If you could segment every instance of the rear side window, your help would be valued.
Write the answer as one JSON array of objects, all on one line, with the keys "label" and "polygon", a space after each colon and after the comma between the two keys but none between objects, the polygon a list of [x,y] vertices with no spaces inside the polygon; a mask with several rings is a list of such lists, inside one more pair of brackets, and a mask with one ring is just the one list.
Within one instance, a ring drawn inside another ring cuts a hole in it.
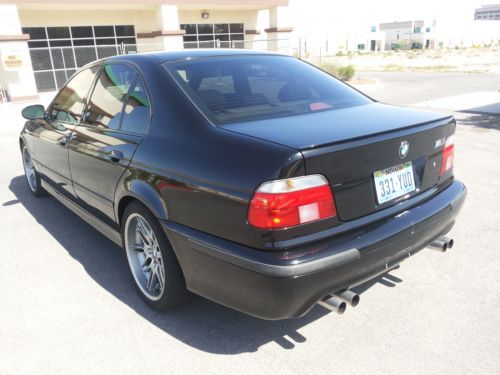
[{"label": "rear side window", "polygon": [[122,111],[129,91],[136,78],[137,74],[133,68],[126,65],[116,64],[109,64],[104,67],[97,81],[93,92],[88,103],[85,115],[85,123],[91,125],[113,129],[119,129],[122,117]]},{"label": "rear side window", "polygon": [[129,132],[144,134],[149,123],[150,115],[150,105],[143,80],[139,77],[138,77],[130,93],[124,109],[123,117],[121,126],[121,130]]},{"label": "rear side window", "polygon": [[54,100],[51,111],[51,115],[53,119],[69,123],[79,123],[86,97],[94,80],[95,75],[99,68],[99,66],[95,66],[81,71],[74,76],[60,92]]},{"label": "rear side window", "polygon": [[282,117],[336,109],[371,103],[370,99],[324,72],[300,60],[284,56],[229,56],[194,60],[177,63],[165,63],[166,67],[204,112],[216,123],[225,123]]}]

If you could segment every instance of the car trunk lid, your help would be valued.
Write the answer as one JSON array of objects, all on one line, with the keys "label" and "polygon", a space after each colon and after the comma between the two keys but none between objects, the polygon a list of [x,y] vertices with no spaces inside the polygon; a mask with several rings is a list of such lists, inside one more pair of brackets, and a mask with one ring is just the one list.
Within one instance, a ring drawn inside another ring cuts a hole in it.
[{"label": "car trunk lid", "polygon": [[[339,220],[349,221],[396,204],[430,188],[438,183],[442,152],[446,139],[454,132],[455,124],[452,117],[431,112],[374,103],[366,105],[312,114],[308,116],[299,116],[224,126],[226,129],[292,147],[301,151],[304,157],[306,174],[321,174],[327,177],[333,189]],[[397,193],[385,201],[377,187],[382,181],[393,185],[388,188]],[[404,171],[410,171],[412,181],[405,180]]]},{"label": "car trunk lid", "polygon": [[361,105],[333,110],[314,112],[308,114],[262,120],[251,121],[219,125],[219,127],[235,132],[262,139],[301,150],[310,149],[364,137],[393,131],[408,127],[413,127],[448,117],[444,115],[432,112],[411,108],[375,103]]},{"label": "car trunk lid", "polygon": [[[303,151],[307,174],[321,173],[329,178],[334,194],[339,220],[348,221],[375,212],[398,203],[422,192],[436,185],[440,180],[440,173],[442,154],[446,139],[454,132],[455,124],[452,117],[425,125],[400,130],[381,136],[373,136],[360,140]],[[387,190],[397,194],[387,196]],[[404,171],[411,173],[408,179]],[[379,184],[383,184],[382,190]]]}]

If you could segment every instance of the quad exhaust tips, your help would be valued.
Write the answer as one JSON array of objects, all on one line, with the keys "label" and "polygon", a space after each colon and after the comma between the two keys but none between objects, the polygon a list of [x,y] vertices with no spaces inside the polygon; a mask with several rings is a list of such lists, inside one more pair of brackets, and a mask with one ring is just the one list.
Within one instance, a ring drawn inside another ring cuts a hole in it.
[{"label": "quad exhaust tips", "polygon": [[324,299],[319,301],[319,304],[324,307],[339,314],[343,314],[345,311],[347,306],[345,302],[343,300],[336,296],[328,296]]},{"label": "quad exhaust tips", "polygon": [[348,303],[353,307],[359,304],[360,299],[359,295],[349,290],[338,294],[329,295],[317,303],[326,308],[339,314],[343,314],[345,311]]},{"label": "quad exhaust tips", "polygon": [[447,250],[452,248],[454,244],[454,240],[450,238],[446,237],[440,237],[432,242],[432,243],[427,246],[431,248],[432,249],[437,250],[442,252],[446,252]]},{"label": "quad exhaust tips", "polygon": [[354,307],[358,305],[360,301],[360,296],[357,294],[349,290],[346,290],[346,291],[337,295],[340,298],[346,302],[350,304],[351,307]]}]

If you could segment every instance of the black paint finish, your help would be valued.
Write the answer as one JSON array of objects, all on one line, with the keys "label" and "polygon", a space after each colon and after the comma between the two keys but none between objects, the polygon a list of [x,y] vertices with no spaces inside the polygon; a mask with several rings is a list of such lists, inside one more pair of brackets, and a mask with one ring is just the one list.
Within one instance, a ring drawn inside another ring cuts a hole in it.
[{"label": "black paint finish", "polygon": [[[71,124],[55,120],[51,117],[53,103],[47,110],[45,118],[27,121],[20,140],[28,145],[45,185],[77,213],[79,207],[89,222],[115,241],[119,235],[121,215],[127,203],[135,199],[147,206],[162,223],[178,257],[190,289],[206,297],[257,316],[274,319],[302,315],[323,295],[352,285],[383,269],[382,259],[401,260],[402,254],[417,251],[451,228],[465,196],[465,188],[453,179],[452,170],[440,179],[438,174],[444,144],[436,148],[436,140],[447,137],[454,132],[455,124],[452,118],[432,113],[371,102],[360,106],[296,116],[214,126],[186,95],[162,64],[169,61],[236,55],[240,58],[256,52],[228,50],[188,50],[183,52],[120,56],[90,64],[98,71],[107,63],[129,65],[144,80],[151,105],[151,119],[147,134],[140,135],[79,122]],[[272,231],[253,228],[246,221],[249,200],[257,187],[266,181],[315,173],[326,175],[334,192],[339,216],[291,228]],[[252,253],[261,263],[281,261],[280,266],[297,264],[293,257],[308,260],[343,250],[347,243],[361,252],[361,261],[351,259],[349,263],[323,271],[317,276],[275,280],[275,275],[257,276],[209,253],[220,250],[238,257],[243,248],[247,258]],[[410,141],[410,150],[406,160],[414,161],[417,190],[409,196],[381,205],[376,204],[371,173],[403,162],[397,152],[402,140]],[[398,219],[402,212],[408,212],[416,222]],[[254,287],[269,289],[261,299]],[[302,278],[309,289],[296,292]],[[292,299],[288,308],[279,305],[285,297]],[[376,256],[367,249],[385,248]],[[93,82],[88,82],[88,93],[92,92]],[[418,237],[411,235],[412,228],[418,230]],[[394,242],[387,240],[388,235],[396,236]],[[437,226],[432,230],[425,226],[430,223]],[[328,251],[323,253],[324,243],[328,244]],[[433,208],[437,205],[441,208],[438,214]],[[227,289],[232,282],[238,287]]]}]

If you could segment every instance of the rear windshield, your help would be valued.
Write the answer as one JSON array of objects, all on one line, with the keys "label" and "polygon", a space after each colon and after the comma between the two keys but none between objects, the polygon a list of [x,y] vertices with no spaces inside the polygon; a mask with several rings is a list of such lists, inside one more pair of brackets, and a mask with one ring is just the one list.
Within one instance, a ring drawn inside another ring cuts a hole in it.
[{"label": "rear windshield", "polygon": [[215,122],[223,124],[235,122],[274,118],[331,110],[370,103],[371,100],[324,72],[295,58],[283,56],[241,56],[217,57],[164,64],[204,113]]}]

